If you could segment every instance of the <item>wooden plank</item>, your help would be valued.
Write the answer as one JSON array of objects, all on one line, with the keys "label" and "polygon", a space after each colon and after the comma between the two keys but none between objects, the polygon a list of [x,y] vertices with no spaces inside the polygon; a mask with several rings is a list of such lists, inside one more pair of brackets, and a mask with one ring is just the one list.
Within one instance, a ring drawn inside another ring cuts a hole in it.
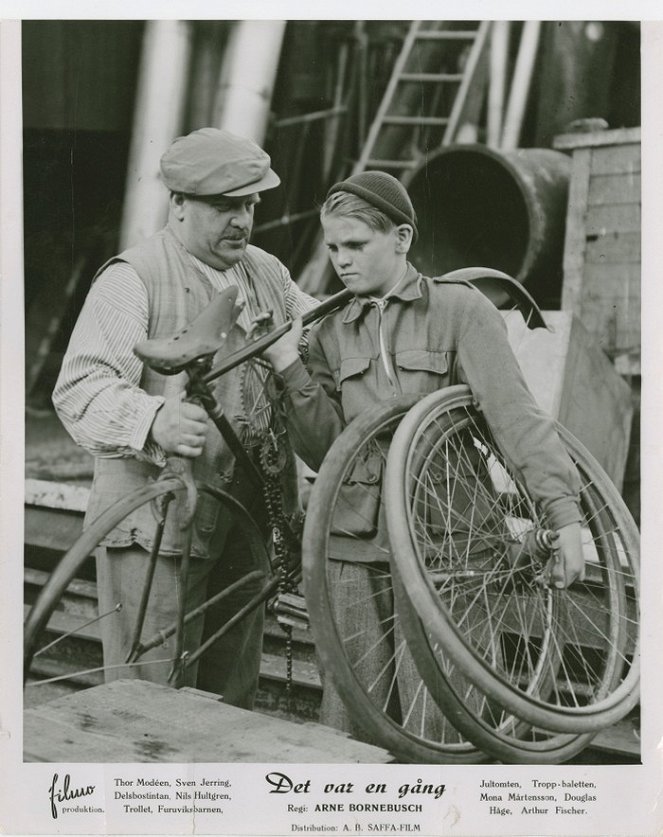
[{"label": "wooden plank", "polygon": [[637,231],[628,233],[608,234],[597,236],[590,236],[587,240],[585,258],[585,264],[641,264],[641,235]]},{"label": "wooden plank", "polygon": [[213,763],[223,762],[330,763],[387,763],[394,760],[384,749],[352,740],[340,732],[315,724],[298,724],[225,705],[207,697],[137,680],[120,680],[74,694],[26,711],[24,715],[24,759],[31,761],[86,763],[136,762]]},{"label": "wooden plank", "polygon": [[561,303],[562,310],[576,311],[581,294],[586,243],[585,221],[589,188],[591,153],[590,149],[583,149],[574,153],[571,170],[568,203],[563,264],[563,281]]},{"label": "wooden plank", "polygon": [[55,509],[61,509],[82,512],[86,512],[90,491],[89,487],[56,481],[27,478],[25,482],[25,504],[39,506]]},{"label": "wooden plank", "polygon": [[[97,595],[96,594],[96,585],[93,581],[89,581],[82,579],[74,578],[69,584],[67,588],[67,594],[76,597],[86,604],[82,605],[88,609],[89,613],[96,612]],[[49,573],[44,571],[26,567],[24,570],[24,580],[25,584],[40,590],[49,578]]]},{"label": "wooden plank", "polygon": [[641,172],[641,148],[639,143],[611,146],[595,148],[592,153],[591,170],[593,175],[600,175],[624,172],[636,174]]},{"label": "wooden plank", "polygon": [[[322,688],[318,667],[315,663],[303,661],[293,660],[293,680],[297,685],[301,685],[318,690]],[[264,654],[263,652],[259,676],[286,683],[286,660],[285,655]]]},{"label": "wooden plank", "polygon": [[639,266],[634,264],[610,265],[588,264],[586,268],[586,280],[579,315],[588,331],[596,337],[602,349],[610,354],[621,354],[639,351],[641,344],[640,321],[641,298]]},{"label": "wooden plank", "polygon": [[28,411],[25,424],[25,476],[43,482],[51,482],[66,484],[90,485],[92,481],[94,462],[92,455],[74,442],[62,425],[54,413],[36,415]]},{"label": "wooden plank", "polygon": [[629,755],[635,758],[639,758],[641,754],[641,742],[639,729],[636,720],[627,718],[602,731],[592,740],[591,747],[606,753],[622,755]]},{"label": "wooden plank", "polygon": [[555,137],[553,143],[554,148],[560,150],[571,150],[590,147],[616,145],[628,143],[639,143],[641,139],[641,127],[636,127],[585,133],[562,134]]},{"label": "wooden plank", "polygon": [[594,305],[601,306],[604,301],[611,307],[616,301],[621,305],[621,315],[627,315],[634,321],[639,321],[641,292],[641,273],[640,266],[635,263],[625,263],[601,264],[589,263],[586,267],[585,293],[583,295],[583,303],[589,301]]},{"label": "wooden plank", "polygon": [[588,205],[601,205],[640,204],[641,198],[641,179],[639,174],[631,173],[621,173],[598,175],[591,173],[588,198]]},{"label": "wooden plank", "polygon": [[584,230],[585,236],[604,235],[608,233],[639,232],[641,228],[641,207],[637,204],[622,204],[620,205],[601,205],[588,207],[585,221]]},{"label": "wooden plank", "polygon": [[615,371],[606,355],[593,339],[586,326],[578,317],[574,317],[567,351],[559,420],[566,427],[586,445],[620,491],[622,487],[629,447],[633,409],[630,387]]},{"label": "wooden plank", "polygon": [[586,282],[583,302],[590,301],[592,306],[603,307],[604,300],[610,307],[617,301],[622,308],[621,314],[630,316],[635,321],[639,320],[641,292],[640,281],[640,266],[636,263],[625,263],[601,264],[589,263],[586,267]]},{"label": "wooden plank", "polygon": [[[48,622],[48,631],[58,635],[68,634],[73,631],[75,637],[91,641],[101,642],[99,622],[89,622],[97,616],[96,610],[89,616],[78,611],[72,607],[69,601],[64,611],[56,610]],[[30,605],[24,605],[24,616],[27,616],[30,609]]]},{"label": "wooden plank", "polygon": [[49,549],[54,551],[65,552],[73,545],[82,532],[83,518],[81,514],[59,509],[53,509],[28,506],[25,511],[24,522],[24,541],[26,545]]}]

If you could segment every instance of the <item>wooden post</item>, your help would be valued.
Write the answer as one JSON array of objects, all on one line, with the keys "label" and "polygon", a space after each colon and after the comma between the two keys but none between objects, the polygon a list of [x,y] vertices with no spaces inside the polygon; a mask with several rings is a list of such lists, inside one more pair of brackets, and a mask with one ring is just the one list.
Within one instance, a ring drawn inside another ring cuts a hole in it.
[{"label": "wooden post", "polygon": [[510,23],[506,21],[495,21],[492,26],[490,48],[490,63],[487,118],[487,145],[495,149],[499,148],[503,122],[509,37],[510,33]]},{"label": "wooden post", "polygon": [[349,56],[349,46],[347,42],[343,42],[339,46],[336,68],[336,74],[333,102],[333,108],[338,110],[338,114],[331,117],[325,126],[322,171],[322,183],[327,184],[331,181],[333,165],[336,155],[341,123],[341,112],[345,95]]},{"label": "wooden post", "polygon": [[263,143],[268,123],[270,106],[286,25],[286,21],[246,20],[236,22],[230,35],[222,68],[215,110],[215,124],[219,127],[250,138],[259,143]]},{"label": "wooden post", "polygon": [[501,146],[501,150],[507,151],[517,149],[536,59],[541,25],[541,21],[526,21],[524,25],[505,118]]},{"label": "wooden post", "polygon": [[192,131],[212,125],[214,120],[213,110],[215,103],[219,74],[225,49],[226,33],[234,24],[224,21],[205,21],[202,25],[197,21],[197,34],[193,41],[190,82],[188,90],[188,114],[187,121]]},{"label": "wooden post", "polygon": [[135,107],[133,131],[129,159],[123,216],[120,235],[120,247],[124,248],[157,231],[167,218],[168,194],[159,178],[159,162],[161,156],[181,129],[187,81],[191,39],[189,24],[180,20],[147,21],[146,25]]}]

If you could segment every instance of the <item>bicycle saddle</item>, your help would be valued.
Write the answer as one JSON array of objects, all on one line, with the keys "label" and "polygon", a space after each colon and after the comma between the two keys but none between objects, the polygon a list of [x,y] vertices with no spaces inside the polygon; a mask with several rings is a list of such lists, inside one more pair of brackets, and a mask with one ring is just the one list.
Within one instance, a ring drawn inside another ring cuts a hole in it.
[{"label": "bicycle saddle", "polygon": [[192,362],[203,357],[215,354],[225,341],[243,306],[236,303],[238,289],[233,286],[217,294],[208,305],[193,321],[172,337],[148,339],[137,343],[134,348],[134,354],[153,370],[165,375],[173,375],[182,371]]}]

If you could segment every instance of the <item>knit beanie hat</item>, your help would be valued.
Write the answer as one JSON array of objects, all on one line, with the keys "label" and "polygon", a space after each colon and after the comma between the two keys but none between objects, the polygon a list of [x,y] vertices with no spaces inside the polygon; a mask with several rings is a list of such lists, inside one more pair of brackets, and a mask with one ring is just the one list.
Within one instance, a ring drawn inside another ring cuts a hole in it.
[{"label": "knit beanie hat", "polygon": [[351,193],[363,199],[383,212],[398,225],[405,223],[413,226],[413,243],[417,240],[418,234],[416,213],[409,196],[403,184],[390,174],[379,171],[367,171],[352,176],[343,181],[336,183],[329,189],[326,198],[340,191]]}]

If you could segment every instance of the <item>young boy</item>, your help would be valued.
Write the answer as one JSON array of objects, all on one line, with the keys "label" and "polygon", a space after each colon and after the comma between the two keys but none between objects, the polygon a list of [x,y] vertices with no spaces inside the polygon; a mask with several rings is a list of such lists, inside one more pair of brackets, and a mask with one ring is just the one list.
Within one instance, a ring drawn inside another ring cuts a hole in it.
[{"label": "young boy", "polygon": [[[584,576],[584,562],[580,538],[577,474],[557,435],[551,418],[539,409],[529,391],[508,342],[506,328],[499,312],[479,291],[459,283],[448,283],[422,276],[406,259],[417,232],[417,216],[403,184],[385,172],[361,172],[331,187],[321,211],[324,239],[337,276],[356,296],[344,309],[331,315],[311,330],[308,362],[306,368],[297,354],[301,328],[296,326],[265,353],[283,381],[289,438],[297,454],[316,471],[334,440],[354,417],[372,403],[405,393],[428,393],[458,383],[468,384],[504,454],[521,473],[530,492],[545,513],[550,527],[559,531],[560,561],[550,569],[550,585],[563,588]],[[356,574],[358,584],[367,569],[359,562],[343,561],[343,572]],[[329,718],[324,693],[322,721]]]}]

